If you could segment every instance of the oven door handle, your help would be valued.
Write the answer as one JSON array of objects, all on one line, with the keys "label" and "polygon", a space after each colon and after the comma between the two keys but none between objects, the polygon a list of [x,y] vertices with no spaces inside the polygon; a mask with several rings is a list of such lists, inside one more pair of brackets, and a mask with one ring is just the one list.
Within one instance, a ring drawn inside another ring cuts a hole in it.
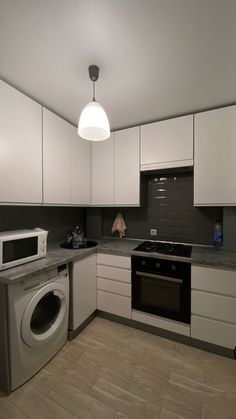
[{"label": "oven door handle", "polygon": [[136,275],[148,277],[162,280],[171,282],[176,283],[182,284],[184,280],[175,278],[159,275],[151,274],[152,273],[147,273],[139,271],[136,271],[135,273]]}]

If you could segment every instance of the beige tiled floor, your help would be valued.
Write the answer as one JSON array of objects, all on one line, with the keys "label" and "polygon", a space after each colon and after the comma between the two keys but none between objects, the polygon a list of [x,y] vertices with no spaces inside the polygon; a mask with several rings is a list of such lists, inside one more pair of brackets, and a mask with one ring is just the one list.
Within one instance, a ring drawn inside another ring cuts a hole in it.
[{"label": "beige tiled floor", "polygon": [[0,397],[0,419],[128,419],[132,418],[137,419],[236,419],[236,361],[221,357],[140,331],[99,318],[96,318],[74,341],[68,342],[60,352],[49,364],[27,383],[8,397]]}]

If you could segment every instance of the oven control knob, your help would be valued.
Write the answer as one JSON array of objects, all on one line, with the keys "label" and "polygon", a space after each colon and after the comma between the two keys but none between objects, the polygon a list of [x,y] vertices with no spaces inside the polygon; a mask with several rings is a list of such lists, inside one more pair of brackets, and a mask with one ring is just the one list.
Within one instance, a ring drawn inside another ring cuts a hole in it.
[{"label": "oven control knob", "polygon": [[176,271],[176,266],[174,265],[172,265],[171,268],[172,271]]},{"label": "oven control knob", "polygon": [[142,266],[146,266],[146,261],[143,261],[141,262]]},{"label": "oven control knob", "polygon": [[160,268],[160,263],[158,261],[155,265],[156,268]]}]

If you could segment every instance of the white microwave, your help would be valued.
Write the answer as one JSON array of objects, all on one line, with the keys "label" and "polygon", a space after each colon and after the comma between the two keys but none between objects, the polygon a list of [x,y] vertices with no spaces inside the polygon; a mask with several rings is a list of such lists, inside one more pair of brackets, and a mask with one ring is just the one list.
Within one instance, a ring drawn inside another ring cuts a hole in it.
[{"label": "white microwave", "polygon": [[47,250],[47,239],[48,231],[37,228],[32,230],[19,230],[3,232],[0,232],[0,271],[5,269],[10,268],[45,257]]}]

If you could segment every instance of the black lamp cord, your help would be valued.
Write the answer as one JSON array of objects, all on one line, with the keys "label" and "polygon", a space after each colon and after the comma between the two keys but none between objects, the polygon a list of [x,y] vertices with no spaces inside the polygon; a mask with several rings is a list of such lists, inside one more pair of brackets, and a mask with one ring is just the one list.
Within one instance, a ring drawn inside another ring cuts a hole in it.
[{"label": "black lamp cord", "polygon": [[95,101],[95,81],[93,81],[93,101]]}]

